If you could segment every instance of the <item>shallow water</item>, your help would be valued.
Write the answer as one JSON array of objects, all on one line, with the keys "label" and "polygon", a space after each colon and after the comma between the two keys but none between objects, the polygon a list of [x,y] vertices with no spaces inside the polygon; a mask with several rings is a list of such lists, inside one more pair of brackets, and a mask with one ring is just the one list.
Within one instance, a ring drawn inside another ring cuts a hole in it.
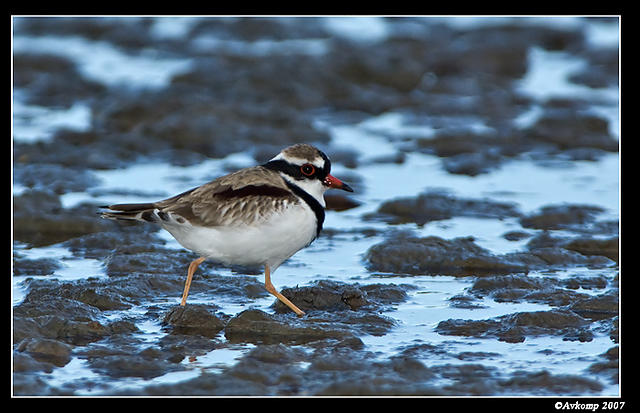
[{"label": "shallow water", "polygon": [[[358,164],[354,167],[338,159],[333,162],[332,173],[358,189],[351,198],[361,205],[344,211],[328,211],[324,226],[326,234],[284,263],[272,277],[277,288],[312,285],[317,279],[349,283],[410,285],[406,299],[383,311],[396,322],[391,330],[381,335],[364,334],[359,337],[376,362],[386,362],[404,354],[412,346],[428,345],[439,350],[419,353],[414,357],[427,367],[479,364],[503,381],[524,372],[546,371],[552,375],[587,375],[602,386],[587,395],[619,396],[620,382],[590,373],[589,368],[615,345],[607,332],[592,328],[593,337],[590,341],[567,340],[561,335],[532,335],[522,342],[504,342],[491,337],[455,336],[438,333],[438,324],[447,319],[484,320],[520,312],[551,311],[555,306],[538,302],[497,300],[488,296],[475,300],[472,307],[451,306],[453,297],[467,293],[477,278],[446,275],[411,275],[368,270],[365,254],[373,246],[387,241],[390,231],[408,231],[419,237],[436,236],[445,239],[472,236],[476,244],[496,255],[525,251],[528,241],[543,230],[523,228],[517,217],[490,218],[471,216],[455,216],[420,225],[413,223],[391,225],[385,221],[365,218],[388,200],[415,196],[426,191],[443,190],[455,198],[483,199],[514,204],[524,216],[550,205],[575,204],[601,207],[598,221],[619,220],[620,180],[618,152],[600,152],[596,160],[572,160],[570,155],[548,156],[530,152],[505,159],[496,167],[475,176],[450,173],[443,167],[442,157],[411,147],[416,136],[429,141],[444,130],[426,116],[418,122],[401,108],[377,114],[361,113],[355,121],[342,121],[339,111],[313,114],[311,124],[330,138],[322,144],[331,158],[333,149],[355,155]],[[300,54],[319,56],[329,53],[337,37],[358,43],[360,47],[373,47],[397,34],[429,31],[419,21],[390,22],[376,17],[364,19],[326,19],[317,30],[326,30],[323,36],[249,40],[208,33],[192,34],[202,19],[153,19],[149,30],[164,52],[150,40],[133,54],[112,41],[57,34],[34,34],[14,19],[13,52],[18,53],[51,53],[72,60],[81,75],[108,88],[159,89],[170,87],[172,78],[192,69],[193,62],[188,53],[218,53],[264,59],[275,55]],[[87,203],[97,205],[158,200],[195,187],[227,172],[257,163],[250,149],[181,166],[160,158],[141,158],[115,169],[86,169],[98,183],[80,191],[68,190],[58,195],[62,209],[72,209]],[[69,362],[62,367],[29,373],[46,384],[35,388],[46,393],[82,395],[143,394],[146,389],[228,372],[261,344],[229,342],[222,333],[215,337],[215,349],[181,360],[174,369],[153,377],[123,377],[105,372],[87,361],[86,351],[105,345],[100,341],[74,347]],[[516,82],[514,90],[532,99],[529,109],[513,120],[515,130],[524,130],[537,123],[549,98],[592,102],[582,111],[606,118],[611,136],[619,141],[618,87],[594,88],[573,83],[567,77],[591,63],[570,51],[552,51],[530,46],[526,74]],[[61,128],[78,132],[90,131],[96,121],[87,122],[91,104],[80,101],[69,108],[40,107],[21,98],[22,88],[14,87],[13,114],[14,145],[56,141],[55,132]],[[40,247],[14,240],[13,254],[30,260],[50,257],[61,264],[51,275],[13,275],[12,306],[22,303],[33,279],[68,281],[108,278],[105,259],[80,257],[62,242]],[[618,21],[507,19],[438,19],[452,30],[472,31],[504,24],[532,26],[543,32],[556,26],[581,29],[591,46],[617,47]],[[138,303],[126,309],[101,311],[105,321],[129,320],[139,329],[131,336],[141,350],[155,347],[168,335],[160,319],[149,317],[148,312],[178,304],[180,296]],[[269,296],[213,295],[194,286],[189,297],[190,304],[214,305],[219,313],[232,316],[250,308],[272,313],[273,298]],[[608,282],[607,287],[575,290],[593,296],[611,291],[619,270],[617,264],[604,267],[573,266],[528,272],[529,277],[569,278],[603,276]],[[490,137],[497,130],[480,116],[462,115],[457,117],[467,132]],[[505,390],[506,395],[566,394],[557,389]],[[165,232],[158,231],[161,247],[178,253],[183,248]],[[457,379],[442,373],[428,383],[436,389],[456,385]],[[291,361],[290,369],[312,374],[312,361]],[[167,52],[171,41],[187,42],[186,53]],[[204,270],[230,278],[238,276],[236,271],[217,267]],[[14,179],[13,196],[21,196],[32,189]],[[553,236],[579,237],[579,230],[549,230]],[[509,231],[525,231],[529,236],[513,241],[504,238]],[[310,358],[314,348],[304,345],[288,345],[292,349],[308,353]],[[402,162],[381,162],[376,159],[404,154]],[[304,23],[284,18],[282,25],[291,28]]]}]

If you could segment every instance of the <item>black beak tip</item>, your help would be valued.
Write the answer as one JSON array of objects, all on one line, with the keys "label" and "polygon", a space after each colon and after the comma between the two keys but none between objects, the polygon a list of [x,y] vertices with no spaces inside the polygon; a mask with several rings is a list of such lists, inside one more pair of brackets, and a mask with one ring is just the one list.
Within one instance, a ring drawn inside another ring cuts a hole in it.
[{"label": "black beak tip", "polygon": [[352,188],[348,185],[345,183],[343,183],[343,185],[340,189],[344,190],[348,192],[354,192]]}]

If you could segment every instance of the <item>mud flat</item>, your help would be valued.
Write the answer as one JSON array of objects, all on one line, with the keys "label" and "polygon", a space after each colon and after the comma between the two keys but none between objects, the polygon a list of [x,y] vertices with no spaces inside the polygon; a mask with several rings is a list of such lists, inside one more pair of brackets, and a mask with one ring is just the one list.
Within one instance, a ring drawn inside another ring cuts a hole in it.
[{"label": "mud flat", "polygon": [[[620,315],[618,61],[618,19],[570,19],[315,18],[15,18],[13,35],[13,395],[401,395],[618,396],[619,390]],[[260,269],[201,264],[193,282],[187,307],[178,306],[187,268],[194,256],[152,225],[128,225],[99,219],[97,206],[117,202],[150,202],[190,189],[229,171],[266,161],[284,146],[301,141],[317,144],[332,157],[333,171],[356,190],[347,197],[329,193],[327,218],[322,236],[273,274],[273,283],[307,314],[299,319],[265,291]]]}]

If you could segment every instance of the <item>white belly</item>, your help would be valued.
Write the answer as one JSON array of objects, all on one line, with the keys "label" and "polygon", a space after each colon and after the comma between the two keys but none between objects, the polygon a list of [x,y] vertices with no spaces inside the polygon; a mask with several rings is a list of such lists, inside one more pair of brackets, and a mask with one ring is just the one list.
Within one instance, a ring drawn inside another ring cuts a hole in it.
[{"label": "white belly", "polygon": [[298,251],[311,243],[316,235],[316,217],[312,210],[305,204],[291,205],[283,214],[274,214],[270,219],[255,226],[199,227],[188,224],[167,224],[162,226],[184,247],[206,258],[229,265],[231,264],[251,266],[268,264],[272,271]]}]

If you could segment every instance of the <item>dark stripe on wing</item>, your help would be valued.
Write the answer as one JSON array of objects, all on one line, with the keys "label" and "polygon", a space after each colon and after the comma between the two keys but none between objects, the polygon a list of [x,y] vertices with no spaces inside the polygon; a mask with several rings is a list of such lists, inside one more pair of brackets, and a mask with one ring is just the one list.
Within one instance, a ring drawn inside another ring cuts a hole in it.
[{"label": "dark stripe on wing", "polygon": [[236,189],[229,188],[223,191],[217,192],[214,196],[226,199],[247,197],[250,196],[258,196],[281,197],[287,197],[292,194],[286,189],[265,185],[249,185]]},{"label": "dark stripe on wing", "polygon": [[139,212],[143,210],[152,209],[155,207],[155,203],[134,203],[130,204],[117,204],[105,206],[101,206],[100,208],[106,208],[110,209],[114,211],[131,212]]}]

